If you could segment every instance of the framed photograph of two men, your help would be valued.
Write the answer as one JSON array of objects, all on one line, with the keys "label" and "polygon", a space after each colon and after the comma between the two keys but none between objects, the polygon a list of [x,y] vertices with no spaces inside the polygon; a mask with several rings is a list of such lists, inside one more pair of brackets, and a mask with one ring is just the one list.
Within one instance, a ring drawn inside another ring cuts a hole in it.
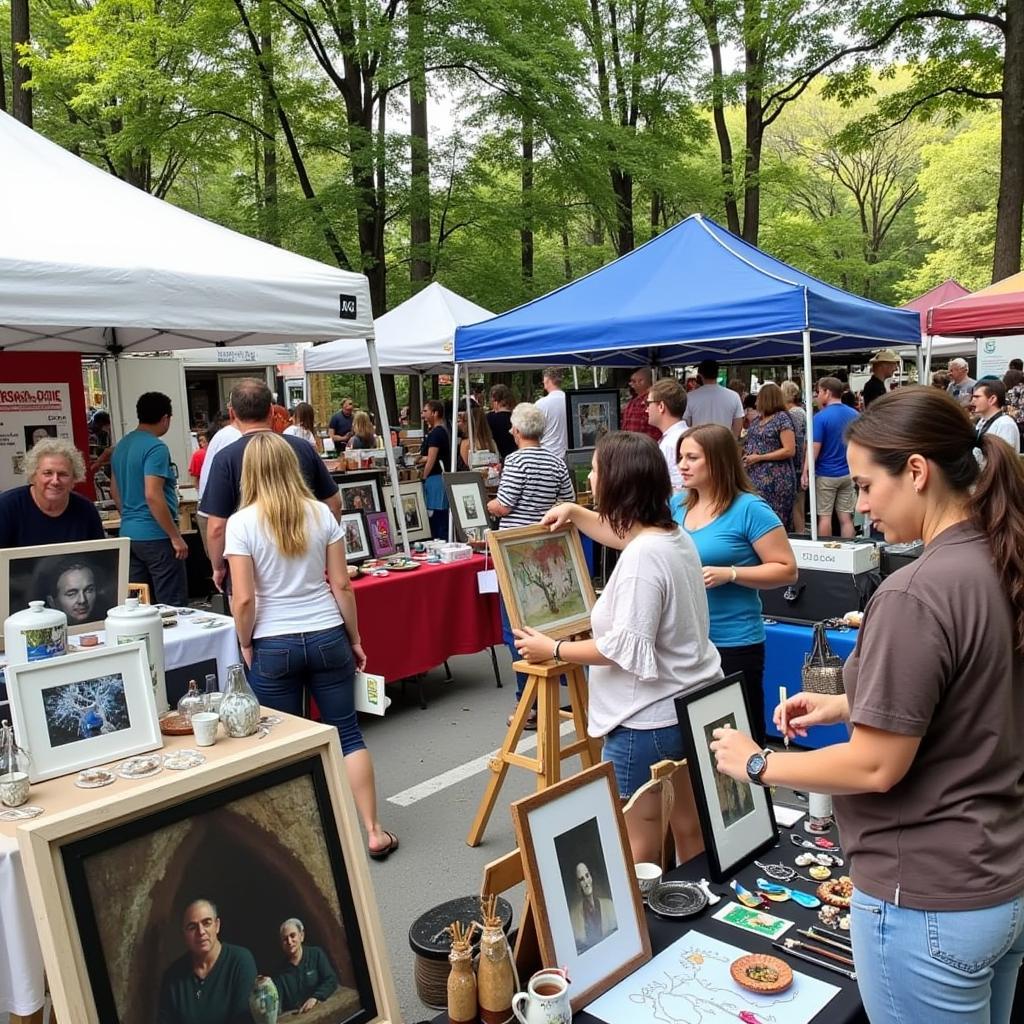
[{"label": "framed photograph of two men", "polygon": [[267,739],[227,740],[206,749],[208,762],[186,772],[165,772],[84,803],[80,790],[56,791],[47,803],[48,814],[18,829],[19,844],[57,1018],[64,1024],[244,1024],[274,1020],[298,1011],[307,1024],[390,1024],[400,1017],[357,817],[345,777],[336,731],[286,715]]}]

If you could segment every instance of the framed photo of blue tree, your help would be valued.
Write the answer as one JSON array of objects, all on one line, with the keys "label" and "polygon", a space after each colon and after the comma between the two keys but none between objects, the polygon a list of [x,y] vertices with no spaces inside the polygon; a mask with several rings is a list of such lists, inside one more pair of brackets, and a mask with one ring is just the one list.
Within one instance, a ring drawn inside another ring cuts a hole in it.
[{"label": "framed photo of blue tree", "polygon": [[532,627],[556,639],[589,631],[590,615],[596,599],[579,535],[575,526],[568,525],[552,532],[548,527],[539,525],[490,532],[487,537],[501,592],[513,628]]}]

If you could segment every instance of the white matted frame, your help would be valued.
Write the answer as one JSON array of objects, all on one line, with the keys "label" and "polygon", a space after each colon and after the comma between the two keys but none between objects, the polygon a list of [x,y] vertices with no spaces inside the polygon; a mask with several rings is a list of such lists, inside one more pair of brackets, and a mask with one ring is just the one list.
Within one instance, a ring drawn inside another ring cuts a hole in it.
[{"label": "white matted frame", "polygon": [[779,838],[770,795],[766,788],[746,782],[739,782],[718,771],[710,747],[713,729],[727,726],[751,735],[749,710],[743,690],[743,672],[738,672],[677,697],[675,704],[712,878],[719,883],[731,877],[777,843]]},{"label": "white matted frame", "polygon": [[[109,609],[123,604],[127,597],[130,554],[130,540],[126,538],[107,538],[90,541],[0,549],[0,621],[5,621],[10,614],[27,608],[29,600],[44,600],[49,607],[57,607],[68,615],[68,632],[74,634],[102,628]],[[55,591],[63,579],[68,585],[64,589],[67,596],[62,600]],[[84,608],[82,619],[76,619],[76,607]]]},{"label": "white matted frame", "polygon": [[[399,499],[401,503],[401,514],[405,515],[407,536],[410,542],[431,539],[430,519],[426,507],[422,480],[404,482],[399,485]],[[384,486],[384,498],[385,506],[391,518],[395,536],[400,536],[401,532],[398,520],[399,512],[393,489],[389,484]]]},{"label": "white matted frame", "polygon": [[477,472],[463,472],[459,473],[443,473],[443,479],[453,517],[457,541],[483,538],[483,531],[489,528],[491,524],[487,512],[487,499],[482,476]]},{"label": "white matted frame", "polygon": [[[401,1019],[356,813],[345,775],[336,729],[288,717],[265,741],[216,745],[205,764],[186,772],[166,772],[118,791],[102,790],[33,821],[17,835],[57,1019],[82,1024],[124,1024],[133,1019],[155,1020],[161,978],[184,950],[181,928],[182,905],[197,895],[216,901],[228,941],[254,947],[252,955],[261,966],[279,952],[278,928],[286,916],[297,915],[305,922],[307,941],[350,957],[349,982],[332,962],[348,994],[337,991],[309,1015],[320,1024],[391,1024]],[[287,914],[271,895],[280,888],[289,894]],[[190,876],[187,863],[194,856],[202,866],[198,878]],[[120,859],[136,865],[135,870],[111,870]],[[148,875],[145,866],[155,855],[161,862]],[[136,863],[130,859],[141,848],[150,852]]]},{"label": "white matted frame", "polygon": [[159,727],[146,644],[142,640],[18,665],[10,664],[6,669],[14,725],[21,744],[31,752],[30,782],[35,783],[161,747],[163,742]]},{"label": "white matted frame", "polygon": [[340,520],[340,525],[344,535],[346,561],[350,564],[355,564],[370,557],[371,553],[369,540],[364,513],[358,511],[342,512]]},{"label": "white matted frame", "polygon": [[[534,912],[542,962],[566,967],[573,983],[570,991],[572,1010],[577,1011],[651,958],[651,945],[612,766],[605,761],[547,789],[513,803],[510,807],[523,860],[526,883]],[[583,914],[583,899],[593,899],[592,915]]]}]

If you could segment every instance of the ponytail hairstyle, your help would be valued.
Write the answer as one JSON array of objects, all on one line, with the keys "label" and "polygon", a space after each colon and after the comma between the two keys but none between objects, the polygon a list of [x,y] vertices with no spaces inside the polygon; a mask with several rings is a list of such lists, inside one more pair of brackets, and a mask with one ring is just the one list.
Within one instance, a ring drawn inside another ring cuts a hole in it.
[{"label": "ponytail hairstyle", "polygon": [[241,481],[241,507],[256,504],[262,522],[282,555],[291,558],[305,554],[309,546],[309,508],[315,499],[301,474],[297,456],[289,444],[274,433],[260,431],[248,441],[243,457]]},{"label": "ponytail hairstyle", "polygon": [[979,444],[974,429],[964,409],[946,393],[929,387],[900,388],[873,401],[867,411],[848,426],[845,439],[869,450],[874,461],[893,476],[901,474],[910,456],[916,453],[931,462],[942,475],[949,487],[965,499],[971,524],[987,538],[1000,582],[1013,608],[1015,649],[1024,655],[1024,464],[1008,443],[988,432],[979,443],[984,457],[981,466],[974,453]]}]

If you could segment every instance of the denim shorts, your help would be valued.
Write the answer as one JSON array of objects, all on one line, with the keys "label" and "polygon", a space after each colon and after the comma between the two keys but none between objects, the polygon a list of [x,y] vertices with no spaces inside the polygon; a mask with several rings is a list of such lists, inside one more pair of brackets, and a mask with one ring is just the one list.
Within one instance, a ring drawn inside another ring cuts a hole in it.
[{"label": "denim shorts", "polygon": [[602,760],[612,762],[621,798],[626,799],[651,778],[650,769],[653,764],[665,759],[680,760],[685,756],[679,727],[674,725],[655,729],[636,729],[625,726],[618,726],[605,736]]}]

